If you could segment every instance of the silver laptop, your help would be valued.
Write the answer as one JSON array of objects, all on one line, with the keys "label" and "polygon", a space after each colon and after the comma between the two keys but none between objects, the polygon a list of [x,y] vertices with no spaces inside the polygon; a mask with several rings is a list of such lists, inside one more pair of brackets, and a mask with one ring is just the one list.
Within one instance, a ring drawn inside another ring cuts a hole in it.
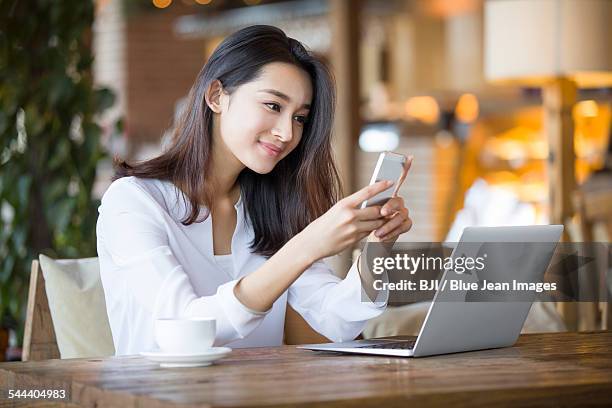
[{"label": "silver laptop", "polygon": [[[434,296],[423,324],[417,337],[412,339],[405,336],[392,338],[359,340],[337,343],[303,345],[298,347],[311,350],[407,357],[417,357],[511,346],[516,342],[534,299],[481,300],[475,301],[466,299],[466,295],[456,291],[438,290]],[[486,271],[505,278],[517,276],[524,281],[541,282],[563,230],[562,225],[544,225],[538,226],[494,227],[466,227],[459,242],[453,250],[451,257],[463,255],[477,248],[479,243],[500,243],[497,247],[505,248],[502,253],[493,254],[498,261]],[[457,276],[455,272],[446,270],[441,277],[441,282]],[[463,276],[464,279],[479,279],[472,274]],[[519,254],[511,254],[514,247],[521,249]],[[503,296],[503,291],[496,294]]]}]

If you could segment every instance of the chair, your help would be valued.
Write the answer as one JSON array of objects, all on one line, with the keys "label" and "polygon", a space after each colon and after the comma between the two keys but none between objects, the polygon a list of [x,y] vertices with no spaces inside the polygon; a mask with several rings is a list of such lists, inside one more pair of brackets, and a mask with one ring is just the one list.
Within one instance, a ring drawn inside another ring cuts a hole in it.
[{"label": "chair", "polygon": [[[596,242],[595,226],[601,224],[607,236],[608,244],[612,238],[612,175],[609,171],[594,174],[577,190],[573,198],[579,222],[580,234],[583,242]],[[593,274],[595,281],[585,283],[596,290],[601,286],[607,297],[603,299],[602,305],[597,302],[580,302],[579,307],[580,314],[577,325],[580,330],[612,329],[612,282],[609,281],[608,272],[609,263],[607,253],[602,259],[598,259],[595,266],[598,270]]]},{"label": "chair", "polygon": [[303,318],[300,314],[295,311],[291,306],[287,305],[285,318],[284,331],[284,337],[283,341],[285,345],[311,344],[316,343],[327,343],[331,341],[314,330],[310,326]]},{"label": "chair", "polygon": [[115,355],[110,327],[106,313],[106,305],[99,272],[99,263],[97,258],[91,258],[64,260],[55,260],[40,254],[39,260],[32,263],[29,295],[26,312],[26,324],[24,336],[23,360],[35,360],[57,358],[101,357]]},{"label": "chair", "polygon": [[22,356],[22,361],[35,361],[60,358],[60,353],[58,347],[46,293],[44,278],[38,260],[33,260],[32,262],[24,333],[24,338]]},{"label": "chair", "polygon": [[[61,358],[48,300],[44,277],[38,260],[33,260],[32,263],[28,297],[26,313],[26,321],[24,333],[23,352],[22,357],[23,361],[36,361]],[[329,340],[312,329],[304,319],[287,304],[285,324],[284,344],[290,345],[329,342]]]}]

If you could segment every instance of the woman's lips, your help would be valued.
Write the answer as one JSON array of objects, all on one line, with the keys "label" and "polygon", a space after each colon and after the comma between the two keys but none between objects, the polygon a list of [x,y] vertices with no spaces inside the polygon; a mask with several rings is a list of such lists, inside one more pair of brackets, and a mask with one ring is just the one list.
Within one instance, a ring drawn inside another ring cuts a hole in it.
[{"label": "woman's lips", "polygon": [[278,156],[281,152],[281,150],[277,147],[275,145],[263,142],[260,141],[259,143],[264,151],[269,155],[269,156],[274,157]]}]

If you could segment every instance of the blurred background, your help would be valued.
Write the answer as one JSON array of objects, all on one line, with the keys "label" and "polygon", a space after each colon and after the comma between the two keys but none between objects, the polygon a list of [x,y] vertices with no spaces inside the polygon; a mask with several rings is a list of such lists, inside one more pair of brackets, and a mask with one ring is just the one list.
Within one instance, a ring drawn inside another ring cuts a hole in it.
[{"label": "blurred background", "polygon": [[[19,346],[31,260],[43,253],[56,257],[95,257],[95,226],[97,202],[111,182],[113,157],[142,160],[159,154],[170,137],[174,120],[199,70],[224,36],[251,24],[272,24],[304,43],[332,67],[338,86],[334,147],[347,194],[367,185],[380,151],[393,150],[415,158],[402,192],[415,226],[400,239],[407,241],[457,241],[465,225],[520,225],[558,223],[566,224],[565,241],[609,241],[612,231],[612,148],[610,144],[612,88],[611,2],[606,0],[151,0],[110,0],[53,2],[33,1],[28,5],[2,0],[0,114],[0,194],[2,217],[0,313],[7,331],[5,342]],[[610,314],[606,303],[600,303],[593,316],[580,320],[580,313],[561,307],[568,329],[609,328]],[[351,253],[329,260],[339,273],[349,264]],[[604,288],[609,279],[608,263],[602,270]]]}]

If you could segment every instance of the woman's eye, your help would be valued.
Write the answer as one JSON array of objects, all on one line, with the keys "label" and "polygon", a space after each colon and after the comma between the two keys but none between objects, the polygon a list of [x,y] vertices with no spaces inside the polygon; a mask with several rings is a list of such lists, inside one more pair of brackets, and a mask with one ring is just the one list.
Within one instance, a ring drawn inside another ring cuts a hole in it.
[{"label": "woman's eye", "polygon": [[276,103],[265,103],[266,106],[271,109],[277,112],[280,112],[280,105]]},{"label": "woman's eye", "polygon": [[307,119],[306,116],[297,115],[299,116],[295,116],[294,118],[298,123],[302,125],[306,123]]}]

